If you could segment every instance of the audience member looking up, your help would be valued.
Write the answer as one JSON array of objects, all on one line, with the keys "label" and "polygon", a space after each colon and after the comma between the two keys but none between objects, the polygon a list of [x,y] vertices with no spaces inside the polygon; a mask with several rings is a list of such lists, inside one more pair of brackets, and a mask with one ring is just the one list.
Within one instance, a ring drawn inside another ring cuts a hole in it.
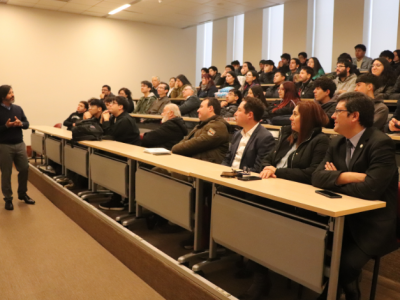
[{"label": "audience member looking up", "polygon": [[218,164],[221,164],[229,148],[229,136],[228,129],[229,125],[220,115],[221,107],[219,101],[215,98],[207,98],[201,102],[201,104],[198,110],[198,118],[200,119],[200,123],[179,143],[172,147],[172,151],[173,153],[198,159]]},{"label": "audience member looking up", "polygon": [[[185,98],[185,100],[179,107],[182,116],[187,117],[196,118],[197,116],[197,111],[199,107],[201,102],[197,96],[195,95],[195,91],[193,87],[191,85],[187,85],[183,90],[182,92],[183,94],[183,98]],[[196,124],[195,122],[186,122],[186,125],[188,129],[192,129]]]},{"label": "audience member looking up", "polygon": [[279,86],[286,80],[286,73],[285,73],[281,71],[277,71],[274,76],[274,83],[275,85],[270,87],[266,90],[265,97],[268,98],[277,98],[279,97],[278,90]]},{"label": "audience member looking up", "polygon": [[76,112],[72,113],[63,123],[63,125],[67,127],[67,130],[71,130],[77,121],[82,120],[83,118],[84,113],[88,110],[88,102],[86,101],[80,101],[78,104],[78,106]]},{"label": "audience member looking up", "polygon": [[275,140],[271,133],[260,124],[261,119],[265,110],[265,106],[259,99],[252,97],[245,97],[239,107],[235,114],[237,125],[244,129],[235,132],[232,138],[230,150],[227,154],[222,164],[237,169],[249,168],[253,172],[258,172],[261,168],[261,163],[263,159],[275,146]]},{"label": "audience member looking up", "polygon": [[243,87],[243,95],[244,97],[247,96],[247,95],[249,88],[255,85],[259,85],[258,76],[258,75],[257,71],[253,70],[252,71],[248,71],[246,75],[246,82],[244,86]]},{"label": "audience member looking up", "polygon": [[141,144],[142,147],[151,148],[164,148],[170,150],[174,145],[178,143],[186,136],[188,132],[185,123],[181,117],[181,114],[179,108],[176,104],[169,104],[165,105],[161,114],[162,115],[161,126],[154,130],[144,134]]},{"label": "audience member looking up", "polygon": [[231,65],[226,65],[225,68],[224,72],[222,73],[220,78],[217,84],[219,86],[220,86],[224,85],[226,81],[225,80],[227,73],[232,71],[233,72],[235,71],[234,67]]},{"label": "audience member looking up", "polygon": [[175,77],[171,77],[169,81],[169,90],[167,96],[170,97],[171,97],[171,92],[174,90],[175,86],[176,79]]},{"label": "audience member looking up", "polygon": [[239,61],[237,60],[234,61],[233,62],[232,60],[231,65],[234,67],[236,75],[238,76],[241,75],[241,66]]},{"label": "audience member looking up", "polygon": [[314,80],[324,75],[325,75],[325,73],[319,61],[316,57],[311,57],[308,61],[308,66],[313,69],[314,73],[314,75],[312,78],[312,80]]},{"label": "audience member looking up", "polygon": [[268,106],[266,112],[263,117],[263,119],[268,119],[270,120],[275,117],[280,116],[290,116],[294,108],[300,100],[298,95],[296,92],[295,84],[292,82],[284,82],[280,84],[278,91],[279,93],[279,98],[283,100],[277,101],[272,105]]},{"label": "audience member looking up", "polygon": [[100,99],[104,99],[109,96],[113,96],[115,95],[111,93],[111,87],[107,85],[103,85],[102,88],[100,96]]},{"label": "audience member looking up", "polygon": [[128,113],[132,113],[134,110],[134,106],[135,108],[134,102],[131,96],[131,91],[129,89],[125,88],[121,88],[118,93],[118,95],[126,98],[128,102],[128,107],[127,111]]},{"label": "audience member looking up", "polygon": [[143,114],[147,114],[149,111],[154,102],[158,100],[157,99],[155,95],[151,92],[152,86],[152,84],[148,81],[142,81],[141,84],[141,91],[143,95],[139,100],[134,111],[134,113]]},{"label": "audience member looking up", "polygon": [[298,78],[299,77],[295,75],[298,75],[300,71],[300,65],[301,65],[300,61],[296,58],[292,58],[290,61],[289,67],[290,71],[286,73],[286,80],[288,81],[292,81],[297,82]]},{"label": "audience member looking up", "polygon": [[225,82],[221,87],[221,89],[227,87],[232,87],[235,89],[240,89],[241,87],[241,85],[238,80],[236,73],[232,71],[229,72],[228,71],[225,77]]},{"label": "audience member looking up", "polygon": [[370,71],[373,75],[377,76],[378,80],[378,85],[377,85],[374,93],[375,97],[381,99],[381,100],[385,99],[389,99],[391,94],[395,92],[396,77],[391,65],[385,58],[378,58],[373,60]]},{"label": "audience member looking up", "polygon": [[279,71],[283,71],[285,74],[289,72],[290,71],[289,66],[289,65],[291,58],[290,54],[286,53],[283,53],[281,56],[281,60],[278,65],[278,69]]},{"label": "audience member looking up", "polygon": [[335,111],[337,102],[333,99],[332,99],[336,90],[336,86],[334,82],[330,79],[326,77],[321,77],[314,81],[314,97],[316,101],[320,104],[322,108],[329,118],[329,123],[325,126],[328,128],[334,128],[334,120],[331,118]]},{"label": "audience member looking up", "polygon": [[366,46],[362,44],[359,44],[355,46],[355,58],[352,59],[353,65],[357,66],[357,69],[362,70],[369,70],[372,63],[372,59],[369,57],[365,56],[366,50]]},{"label": "audience member looking up", "polygon": [[337,78],[333,80],[336,85],[337,89],[336,94],[341,94],[354,91],[356,79],[357,77],[356,75],[351,73],[351,63],[347,60],[343,59],[339,59],[337,63],[336,71],[337,77]]},{"label": "audience member looking up", "polygon": [[231,89],[228,93],[226,99],[226,101],[222,101],[221,104],[221,116],[224,118],[229,118],[233,117],[238,108],[238,107],[242,100],[242,95],[240,91],[236,89]]},{"label": "audience member looking up", "polygon": [[202,84],[200,88],[197,93],[198,97],[201,98],[210,97],[214,97],[215,94],[218,90],[215,85],[214,81],[209,74],[206,74],[202,75]]},{"label": "audience member looking up", "polygon": [[[312,176],[312,184],[316,187],[367,200],[380,200],[386,202],[386,208],[353,214],[346,217],[346,225],[344,229],[339,272],[338,287],[343,289],[346,299],[361,299],[359,284],[359,277],[364,266],[373,256],[383,256],[397,249],[396,240],[396,223],[398,188],[398,173],[395,155],[395,149],[393,141],[389,137],[373,126],[374,108],[373,103],[364,94],[356,92],[342,94],[337,100],[338,102],[334,116],[335,124],[334,130],[340,135],[332,139],[324,159]],[[318,299],[327,299],[327,284],[324,291]]]},{"label": "audience member looking up", "polygon": [[166,82],[162,82],[158,85],[157,89],[159,97],[156,101],[154,101],[148,112],[150,114],[155,114],[160,115],[163,111],[165,106],[170,103],[170,99],[167,97],[168,89],[169,91],[169,86]]},{"label": "audience member looking up", "polygon": [[361,75],[357,77],[356,83],[355,92],[360,92],[371,98],[374,104],[374,119],[373,126],[377,128],[382,131],[383,131],[388,119],[388,115],[389,111],[387,106],[383,102],[381,98],[377,99],[374,95],[374,91],[376,90],[379,85],[379,81],[377,77],[371,73],[367,73]]},{"label": "audience member looking up", "polygon": [[298,59],[300,60],[301,66],[307,66],[308,61],[307,58],[307,53],[305,52],[300,52],[298,55]]},{"label": "audience member looking up", "polygon": [[176,77],[175,87],[171,93],[171,98],[183,98],[183,96],[182,92],[185,87],[190,86],[191,86],[191,84],[185,76],[181,74]]},{"label": "audience member looking up", "polygon": [[276,69],[273,61],[271,60],[266,60],[264,65],[263,74],[262,72],[259,76],[259,80],[261,84],[273,84],[274,82],[273,83],[274,78],[275,70]]},{"label": "audience member looking up", "polygon": [[217,84],[220,79],[221,75],[218,71],[217,67],[213,66],[212,65],[209,69],[209,74],[214,82],[214,85],[218,85]]},{"label": "audience member looking up", "polygon": [[[298,83],[297,82],[296,86],[298,90],[298,94],[300,98],[309,99],[313,98],[314,96],[313,92],[314,90],[314,86],[312,80],[313,74],[314,76],[314,71],[311,67],[307,66],[308,67],[302,67],[300,71]],[[312,59],[310,58],[309,62]]]}]

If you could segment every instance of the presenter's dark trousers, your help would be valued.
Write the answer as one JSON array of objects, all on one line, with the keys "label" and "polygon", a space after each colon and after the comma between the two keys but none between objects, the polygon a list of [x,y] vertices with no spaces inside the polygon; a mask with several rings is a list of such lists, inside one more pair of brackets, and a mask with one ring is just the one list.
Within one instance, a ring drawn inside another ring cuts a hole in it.
[{"label": "presenter's dark trousers", "polygon": [[26,195],[27,190],[28,172],[29,167],[28,162],[26,151],[26,147],[24,142],[17,144],[0,144],[0,160],[1,182],[1,186],[3,195],[5,201],[10,201],[13,199],[12,195],[13,195],[11,183],[11,179],[13,164],[14,163],[16,168],[18,172],[18,197],[20,198]]}]

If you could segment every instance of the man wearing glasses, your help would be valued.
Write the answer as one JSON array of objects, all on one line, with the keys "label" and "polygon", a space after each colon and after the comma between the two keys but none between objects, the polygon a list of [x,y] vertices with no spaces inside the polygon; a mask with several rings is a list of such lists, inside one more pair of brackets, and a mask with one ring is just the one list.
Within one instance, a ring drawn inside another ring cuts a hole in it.
[{"label": "man wearing glasses", "polygon": [[356,74],[352,74],[351,71],[351,64],[348,60],[340,59],[337,63],[336,71],[337,77],[334,81],[337,87],[336,94],[341,94],[354,91],[356,85],[356,81],[357,77]]},{"label": "man wearing glasses", "polygon": [[[346,216],[344,230],[339,279],[339,284],[346,295],[346,299],[360,300],[359,278],[362,269],[369,259],[375,256],[382,256],[396,250],[396,219],[397,203],[398,173],[395,156],[395,149],[393,141],[377,128],[373,127],[374,113],[374,106],[372,101],[364,94],[357,92],[350,92],[338,97],[336,109],[332,117],[335,121],[334,130],[341,135],[332,140],[328,149],[326,156],[312,176],[312,184],[316,187],[371,201],[378,200],[386,202],[386,208]],[[326,290],[318,299],[326,299]]]}]

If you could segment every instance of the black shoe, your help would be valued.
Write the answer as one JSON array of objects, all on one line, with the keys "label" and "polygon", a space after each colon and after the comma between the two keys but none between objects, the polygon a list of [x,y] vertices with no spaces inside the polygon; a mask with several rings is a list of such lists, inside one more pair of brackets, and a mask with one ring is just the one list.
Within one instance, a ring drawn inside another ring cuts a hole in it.
[{"label": "black shoe", "polygon": [[25,201],[26,204],[30,204],[31,205],[35,204],[35,201],[32,199],[26,194],[24,195],[26,196],[20,197],[19,196],[19,200],[24,201]]},{"label": "black shoe", "polygon": [[14,208],[12,202],[13,201],[5,201],[5,209],[8,210],[13,210]]},{"label": "black shoe", "polygon": [[120,201],[116,201],[112,199],[110,201],[103,203],[102,202],[99,206],[100,209],[107,210],[114,210],[121,211],[125,209],[125,205]]}]

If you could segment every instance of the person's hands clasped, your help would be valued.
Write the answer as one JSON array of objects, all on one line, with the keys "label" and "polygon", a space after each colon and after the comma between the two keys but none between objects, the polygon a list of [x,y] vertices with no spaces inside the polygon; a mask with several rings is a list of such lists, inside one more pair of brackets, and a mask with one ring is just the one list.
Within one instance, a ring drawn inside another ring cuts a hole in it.
[{"label": "person's hands clasped", "polygon": [[277,178],[276,174],[275,176],[276,168],[272,166],[266,166],[260,174],[260,177],[264,179],[273,178]]},{"label": "person's hands clasped", "polygon": [[22,127],[23,125],[21,121],[15,116],[15,121],[13,122],[12,123],[10,118],[9,118],[6,123],[5,125],[7,128],[16,127]]}]

